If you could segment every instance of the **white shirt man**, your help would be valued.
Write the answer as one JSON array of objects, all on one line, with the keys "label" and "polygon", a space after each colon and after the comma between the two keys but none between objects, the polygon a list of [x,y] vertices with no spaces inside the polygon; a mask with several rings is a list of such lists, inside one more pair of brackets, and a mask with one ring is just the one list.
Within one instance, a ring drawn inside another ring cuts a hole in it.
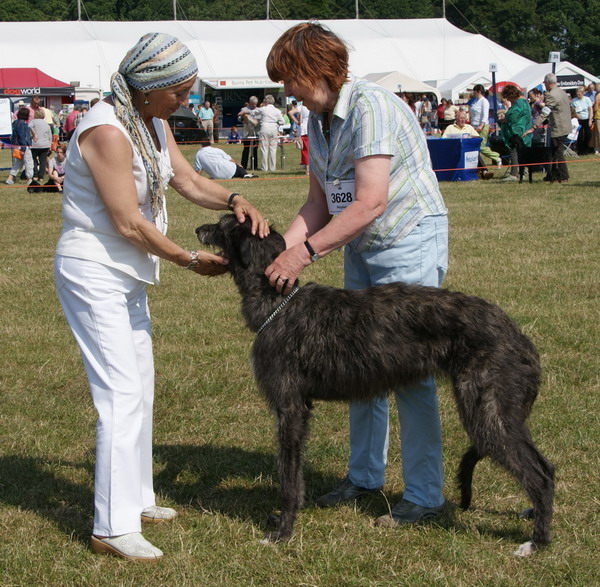
[{"label": "white shirt man", "polygon": [[252,178],[257,176],[248,173],[243,167],[239,165],[226,153],[221,149],[210,146],[203,146],[196,154],[194,162],[194,168],[199,174],[204,170],[211,179],[230,179],[235,177],[246,178]]}]

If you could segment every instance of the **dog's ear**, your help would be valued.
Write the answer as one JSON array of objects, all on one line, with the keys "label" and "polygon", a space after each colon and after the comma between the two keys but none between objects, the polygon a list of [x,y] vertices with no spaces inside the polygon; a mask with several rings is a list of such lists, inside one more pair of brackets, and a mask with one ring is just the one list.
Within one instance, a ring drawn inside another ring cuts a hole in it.
[{"label": "dog's ear", "polygon": [[256,235],[251,235],[251,223],[247,220],[244,224],[240,224],[236,230],[237,234],[235,241],[237,254],[241,264],[245,268],[254,267],[262,272],[286,247],[285,241],[283,237],[271,227],[271,231],[269,235],[262,239]]}]

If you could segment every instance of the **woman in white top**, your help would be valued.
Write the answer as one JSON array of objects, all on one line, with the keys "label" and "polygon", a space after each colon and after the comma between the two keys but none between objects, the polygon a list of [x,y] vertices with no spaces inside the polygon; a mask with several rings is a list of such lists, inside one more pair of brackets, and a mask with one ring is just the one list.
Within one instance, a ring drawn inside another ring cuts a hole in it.
[{"label": "woman in white top", "polygon": [[170,520],[177,514],[173,509],[156,507],[152,477],[152,410],[154,390],[154,370],[146,285],[158,282],[159,257],[202,275],[218,275],[226,272],[226,259],[204,251],[187,251],[166,237],[167,222],[164,193],[168,185],[193,203],[214,210],[232,209],[241,223],[249,216],[253,232],[265,237],[269,227],[258,211],[241,197],[196,174],[180,152],[165,120],[185,102],[197,76],[197,65],[188,48],[170,34],[150,33],[141,38],[125,57],[111,80],[111,96],[95,105],[77,127],[68,147],[63,192],[63,229],[56,249],[55,278],[60,303],[80,348],[97,414],[96,439],[95,511],[91,550],[97,553],[110,553],[131,560],[157,560],[164,554],[141,536],[141,521]]},{"label": "woman in white top", "polygon": [[260,129],[258,133],[261,156],[261,169],[264,171],[276,171],[276,160],[279,132],[279,128],[283,126],[284,122],[282,114],[274,105],[274,99],[272,95],[266,95],[264,101],[265,105],[257,109],[257,117],[260,122]]}]

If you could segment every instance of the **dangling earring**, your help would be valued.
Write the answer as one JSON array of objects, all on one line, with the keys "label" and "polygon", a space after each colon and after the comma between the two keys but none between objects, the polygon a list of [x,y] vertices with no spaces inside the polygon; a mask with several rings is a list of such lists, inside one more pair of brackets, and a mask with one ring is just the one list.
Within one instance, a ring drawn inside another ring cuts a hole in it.
[{"label": "dangling earring", "polygon": [[145,96],[144,106],[145,105],[149,105],[148,94],[144,94]]}]

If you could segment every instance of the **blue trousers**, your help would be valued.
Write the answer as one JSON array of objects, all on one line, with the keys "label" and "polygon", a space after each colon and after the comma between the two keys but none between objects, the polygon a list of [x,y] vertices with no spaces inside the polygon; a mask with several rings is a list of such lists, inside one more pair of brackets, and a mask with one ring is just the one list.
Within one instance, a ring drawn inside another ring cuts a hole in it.
[{"label": "blue trousers", "polygon": [[[412,232],[399,242],[388,248],[365,252],[358,252],[351,243],[345,247],[345,289],[357,289],[399,281],[406,283],[440,287],[446,274],[448,254],[448,229],[447,216],[429,216],[424,218]],[[441,433],[435,380],[429,379],[409,388],[394,390],[399,419],[404,487],[403,498],[424,507],[437,507],[443,504],[443,470]],[[389,439],[388,398],[377,398],[367,402],[353,402],[350,406],[350,454],[348,472],[349,479],[358,487],[375,488],[383,486]]]}]

